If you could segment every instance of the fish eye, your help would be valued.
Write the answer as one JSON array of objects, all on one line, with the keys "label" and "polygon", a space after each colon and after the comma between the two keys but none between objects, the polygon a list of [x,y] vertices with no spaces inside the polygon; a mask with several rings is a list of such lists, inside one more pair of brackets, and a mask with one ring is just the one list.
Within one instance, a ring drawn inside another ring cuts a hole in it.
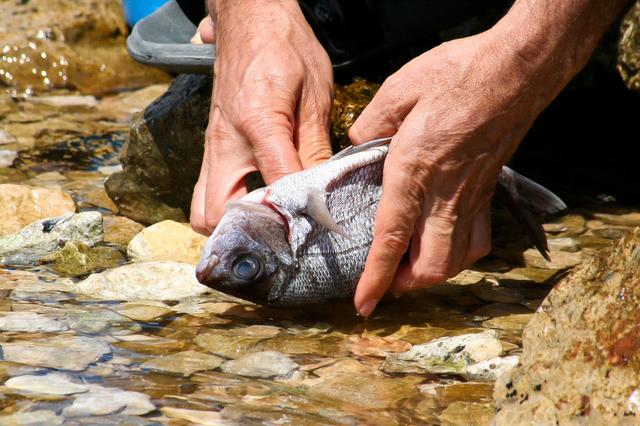
[{"label": "fish eye", "polygon": [[233,272],[236,277],[245,280],[250,280],[254,278],[260,271],[260,262],[254,258],[250,257],[244,257],[236,260],[233,266]]}]

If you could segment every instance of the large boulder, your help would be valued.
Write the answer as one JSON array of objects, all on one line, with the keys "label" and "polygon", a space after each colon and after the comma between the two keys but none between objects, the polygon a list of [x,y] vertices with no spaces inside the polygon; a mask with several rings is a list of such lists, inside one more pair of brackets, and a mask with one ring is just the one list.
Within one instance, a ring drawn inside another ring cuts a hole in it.
[{"label": "large boulder", "polygon": [[76,89],[85,94],[99,95],[104,93],[145,86],[156,83],[166,82],[171,78],[168,74],[139,64],[132,60],[127,53],[125,43],[128,30],[124,18],[120,0],[53,0],[49,1],[3,1],[0,19],[0,66],[3,71],[0,75],[0,86],[12,87],[17,94],[30,94],[43,92],[60,87]]},{"label": "large boulder", "polygon": [[620,38],[618,42],[618,69],[627,87],[636,93],[640,93],[640,2],[636,2],[624,17],[620,26]]},{"label": "large boulder", "polygon": [[498,410],[493,425],[574,424],[605,424],[628,425],[637,424],[640,414],[640,309],[640,228],[636,228],[600,252],[589,262],[577,268],[554,288],[524,330],[521,364],[496,382],[494,396]]}]

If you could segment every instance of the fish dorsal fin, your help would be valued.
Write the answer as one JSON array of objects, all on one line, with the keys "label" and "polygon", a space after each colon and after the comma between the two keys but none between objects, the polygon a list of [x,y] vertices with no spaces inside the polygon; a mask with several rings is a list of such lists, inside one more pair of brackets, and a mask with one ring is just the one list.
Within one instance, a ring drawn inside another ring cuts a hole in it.
[{"label": "fish dorsal fin", "polygon": [[358,146],[351,146],[344,149],[336,154],[324,163],[328,163],[345,157],[351,155],[367,150],[371,148],[389,143],[393,137],[388,137],[370,141]]},{"label": "fish dorsal fin", "polygon": [[356,241],[343,230],[335,221],[327,206],[325,198],[329,193],[323,191],[313,190],[309,190],[308,195],[308,201],[306,206],[300,212],[310,217],[320,224],[332,231],[340,235],[355,245],[359,245]]}]

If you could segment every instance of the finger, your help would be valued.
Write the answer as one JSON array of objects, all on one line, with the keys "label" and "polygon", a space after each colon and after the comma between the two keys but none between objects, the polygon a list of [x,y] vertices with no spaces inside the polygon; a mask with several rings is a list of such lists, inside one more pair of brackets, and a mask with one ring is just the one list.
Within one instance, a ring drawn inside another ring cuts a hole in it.
[{"label": "finger", "polygon": [[394,74],[387,79],[369,104],[364,110],[349,130],[349,137],[354,145],[359,145],[374,139],[393,136],[398,130],[403,121],[407,115],[412,109],[417,101],[416,93],[406,92],[407,85],[405,81],[396,83],[396,78]]},{"label": "finger", "polygon": [[463,269],[469,268],[475,262],[490,253],[491,247],[491,201],[490,198],[474,217],[471,223],[471,228],[469,236],[467,252],[462,268]]},{"label": "finger", "polygon": [[192,45],[193,44],[215,44],[215,35],[213,22],[210,16],[211,15],[207,15],[199,24],[195,34],[190,41]]},{"label": "finger", "polygon": [[302,165],[305,169],[322,163],[333,155],[330,139],[330,124],[333,93],[332,71],[328,69],[328,81],[325,86],[316,87],[316,90],[303,92],[296,114],[296,123],[299,123],[294,135],[294,140]]},{"label": "finger", "polygon": [[419,192],[411,188],[405,183],[409,181],[407,174],[417,172],[408,167],[398,168],[399,164],[392,151],[386,160],[383,187],[383,192],[377,213],[374,234],[374,240],[369,253],[363,274],[359,282],[354,299],[354,303],[359,313],[364,317],[368,317],[389,287],[401,259],[409,246],[415,223],[420,214],[422,203]]},{"label": "finger", "polygon": [[206,226],[205,217],[206,186],[209,169],[209,158],[208,154],[209,148],[209,144],[205,144],[205,147],[202,166],[198,180],[194,188],[190,211],[190,223],[193,230],[198,233],[205,236],[211,235]]}]

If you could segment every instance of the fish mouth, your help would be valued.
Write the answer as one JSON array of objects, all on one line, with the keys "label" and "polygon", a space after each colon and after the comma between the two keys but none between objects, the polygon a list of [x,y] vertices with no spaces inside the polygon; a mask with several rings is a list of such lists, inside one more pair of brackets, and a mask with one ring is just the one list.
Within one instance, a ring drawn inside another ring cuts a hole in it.
[{"label": "fish mouth", "polygon": [[220,262],[220,257],[213,255],[211,255],[206,264],[202,265],[202,263],[199,264],[196,269],[196,277],[200,283],[204,284],[211,275],[216,267]]}]

